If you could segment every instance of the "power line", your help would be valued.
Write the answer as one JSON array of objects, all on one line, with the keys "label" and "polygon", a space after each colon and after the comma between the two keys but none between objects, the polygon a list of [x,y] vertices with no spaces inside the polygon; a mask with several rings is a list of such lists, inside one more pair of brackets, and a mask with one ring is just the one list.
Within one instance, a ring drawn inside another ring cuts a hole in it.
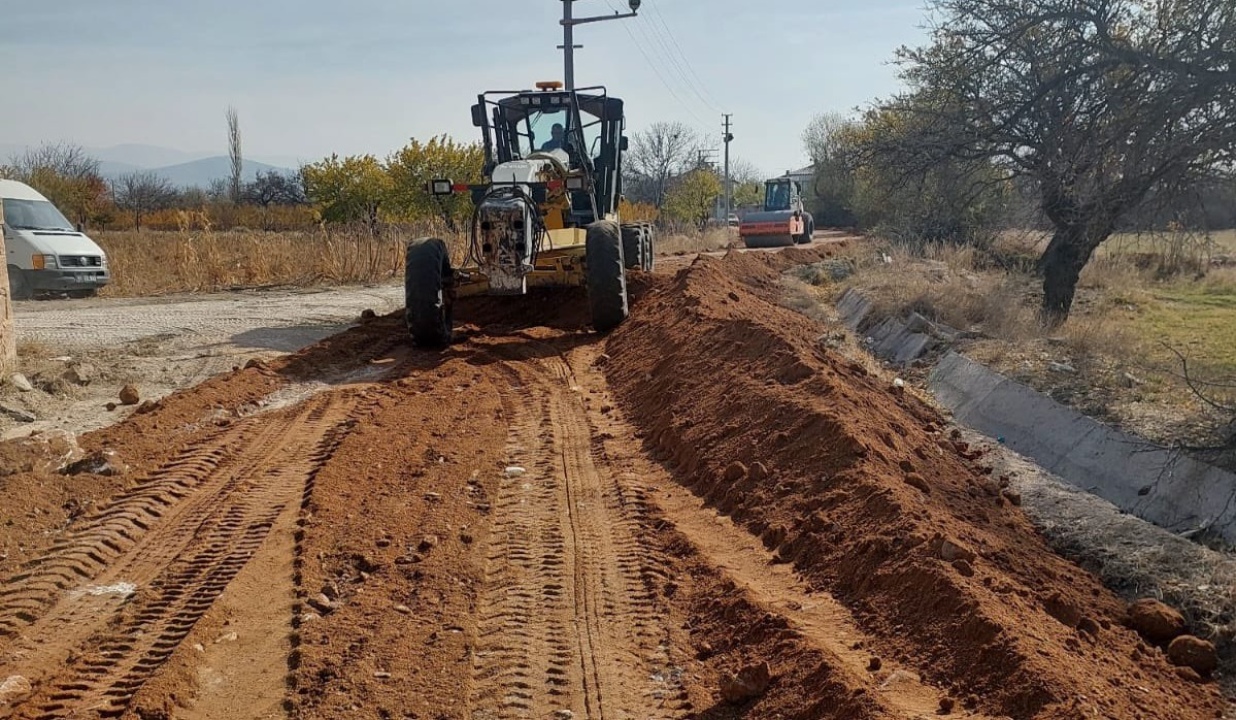
[{"label": "power line", "polygon": [[[633,44],[649,66],[654,72],[662,84],[678,104],[702,127],[707,127],[709,123],[703,120],[679,94],[666,79],[665,75],[661,71],[657,63],[653,62],[643,44],[631,31],[630,27],[624,24],[624,28]],[[607,4],[617,12],[610,0],[606,0]],[[645,41],[648,36],[645,34]]]},{"label": "power line", "polygon": [[650,4],[650,11],[652,15],[664,29],[671,42],[672,47],[676,50],[689,72],[703,92],[713,102],[705,104],[711,104],[714,110],[720,112],[716,98],[709,90],[707,85],[695,70],[688,58],[682,51],[681,46],[676,40],[673,32],[656,4]]},{"label": "power line", "polygon": [[641,23],[641,31],[652,37],[654,42],[662,49],[664,58],[668,61],[668,66],[675,70],[683,85],[699,99],[704,107],[714,111],[720,112],[701,92],[697,84],[691,79],[671,48],[674,43],[672,36],[668,37],[668,43],[666,37],[654,23],[647,23],[647,29],[643,28]]}]

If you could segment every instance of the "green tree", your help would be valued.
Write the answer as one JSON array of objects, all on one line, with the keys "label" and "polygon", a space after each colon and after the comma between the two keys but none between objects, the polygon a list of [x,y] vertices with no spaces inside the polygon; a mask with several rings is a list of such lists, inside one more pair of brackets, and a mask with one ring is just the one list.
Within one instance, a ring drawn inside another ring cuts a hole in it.
[{"label": "green tree", "polygon": [[747,181],[735,185],[733,195],[733,203],[736,208],[759,206],[763,206],[765,191],[764,183],[757,181]]},{"label": "green tree", "polygon": [[306,197],[315,205],[323,220],[331,223],[364,222],[372,229],[376,229],[382,217],[381,212],[388,203],[393,187],[390,175],[373,155],[351,156],[341,159],[336,153],[329,158],[302,167],[301,171]]},{"label": "green tree", "polygon": [[403,218],[411,220],[435,216],[441,218],[450,230],[455,231],[471,214],[473,207],[470,194],[458,193],[444,197],[435,197],[425,188],[432,179],[449,179],[457,183],[480,183],[484,160],[483,149],[478,143],[461,144],[442,134],[423,143],[415,139],[388,158],[386,165],[391,184],[390,204]]},{"label": "green tree", "polygon": [[693,170],[677,179],[666,197],[665,211],[672,218],[685,222],[691,222],[702,228],[712,216],[716,201],[723,191],[723,182],[713,170],[700,168]]}]

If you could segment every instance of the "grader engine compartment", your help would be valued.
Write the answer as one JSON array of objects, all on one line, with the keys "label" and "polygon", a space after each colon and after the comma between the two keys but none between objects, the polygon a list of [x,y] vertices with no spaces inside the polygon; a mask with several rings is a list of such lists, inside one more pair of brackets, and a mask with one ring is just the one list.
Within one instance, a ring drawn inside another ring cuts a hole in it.
[{"label": "grader engine compartment", "polygon": [[487,198],[477,210],[476,235],[472,242],[473,250],[480,256],[475,259],[478,266],[487,274],[491,291],[496,294],[523,294],[526,290],[526,276],[535,269],[535,258],[543,230],[538,222],[534,228],[532,211],[536,209],[519,194],[511,190],[497,192]]}]

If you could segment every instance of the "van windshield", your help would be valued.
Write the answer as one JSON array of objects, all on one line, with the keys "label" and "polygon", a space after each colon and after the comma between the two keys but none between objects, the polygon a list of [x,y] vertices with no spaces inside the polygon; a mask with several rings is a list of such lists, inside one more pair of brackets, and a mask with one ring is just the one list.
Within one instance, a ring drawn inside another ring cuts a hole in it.
[{"label": "van windshield", "polygon": [[3,199],[3,210],[5,223],[15,229],[32,230],[61,230],[74,231],[73,225],[50,201]]}]

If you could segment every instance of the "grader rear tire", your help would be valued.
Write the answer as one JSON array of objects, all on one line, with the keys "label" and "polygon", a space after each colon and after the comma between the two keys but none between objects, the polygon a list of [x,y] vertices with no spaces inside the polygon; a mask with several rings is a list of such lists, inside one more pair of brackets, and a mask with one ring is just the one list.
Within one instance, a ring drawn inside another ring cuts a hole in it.
[{"label": "grader rear tire", "polygon": [[644,233],[640,225],[621,225],[621,234],[625,268],[630,269],[643,268],[643,241]]},{"label": "grader rear tire", "polygon": [[442,348],[450,344],[452,337],[453,296],[451,282],[453,273],[450,263],[449,252],[444,241],[437,238],[423,238],[409,243],[406,250],[405,283],[405,322],[416,346],[426,348]]},{"label": "grader rear tire", "polygon": [[655,227],[650,223],[643,223],[644,235],[642,263],[643,269],[647,272],[653,272],[655,265]]},{"label": "grader rear tire", "polygon": [[586,242],[587,288],[593,326],[598,332],[605,333],[617,327],[627,318],[629,313],[622,232],[617,223],[610,221],[599,221],[587,226]]}]

